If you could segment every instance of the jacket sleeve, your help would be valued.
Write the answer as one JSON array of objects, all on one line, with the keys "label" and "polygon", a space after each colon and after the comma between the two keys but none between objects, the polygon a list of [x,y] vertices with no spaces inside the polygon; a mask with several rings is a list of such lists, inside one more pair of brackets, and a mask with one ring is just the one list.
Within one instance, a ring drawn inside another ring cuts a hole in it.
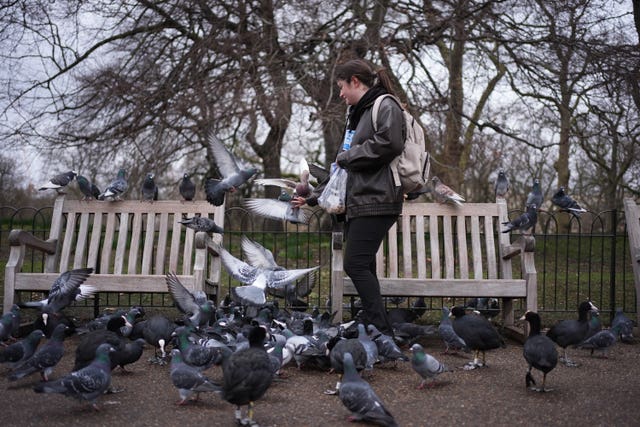
[{"label": "jacket sleeve", "polygon": [[[373,136],[360,144],[352,145],[350,149],[339,153],[336,159],[338,165],[348,170],[355,171],[377,169],[388,164],[398,155],[402,152],[403,146],[404,119],[400,108],[394,100],[387,98],[381,103],[377,119],[377,131],[373,133]],[[366,120],[365,115],[361,120]],[[369,111],[369,118],[371,114]]]}]

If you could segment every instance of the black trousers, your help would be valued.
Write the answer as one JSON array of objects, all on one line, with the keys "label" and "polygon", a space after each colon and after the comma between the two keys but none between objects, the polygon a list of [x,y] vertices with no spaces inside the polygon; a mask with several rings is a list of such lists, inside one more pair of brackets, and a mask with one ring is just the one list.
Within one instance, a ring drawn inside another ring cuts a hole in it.
[{"label": "black trousers", "polygon": [[376,273],[376,264],[375,255],[384,237],[393,224],[397,221],[398,216],[375,216],[359,217],[351,219],[345,224],[345,233],[346,237],[344,259],[344,270],[354,283],[362,302],[364,314],[364,321],[368,324],[374,324],[381,332],[393,336],[392,328],[387,318],[386,311],[381,295],[379,282]]}]

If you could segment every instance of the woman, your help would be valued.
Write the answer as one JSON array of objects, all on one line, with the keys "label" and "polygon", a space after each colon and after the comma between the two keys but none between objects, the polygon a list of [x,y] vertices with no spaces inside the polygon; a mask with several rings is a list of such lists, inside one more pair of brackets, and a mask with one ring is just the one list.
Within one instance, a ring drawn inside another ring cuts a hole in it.
[{"label": "woman", "polygon": [[[355,59],[346,62],[336,67],[336,78],[340,91],[340,96],[349,105],[343,148],[336,158],[336,164],[348,171],[346,199],[346,212],[344,269],[353,282],[362,301],[365,324],[374,324],[381,332],[392,335],[392,328],[388,321],[376,272],[375,255],[385,235],[401,213],[403,200],[401,188],[395,186],[390,166],[391,161],[400,154],[403,149],[405,131],[402,110],[395,100],[389,97],[382,100],[377,118],[377,132],[373,127],[371,109],[376,98],[387,93],[393,94],[391,81],[384,68],[375,72],[365,60]],[[323,187],[319,187],[314,195],[306,199],[294,198],[293,205],[298,207],[306,203],[314,207]]]}]

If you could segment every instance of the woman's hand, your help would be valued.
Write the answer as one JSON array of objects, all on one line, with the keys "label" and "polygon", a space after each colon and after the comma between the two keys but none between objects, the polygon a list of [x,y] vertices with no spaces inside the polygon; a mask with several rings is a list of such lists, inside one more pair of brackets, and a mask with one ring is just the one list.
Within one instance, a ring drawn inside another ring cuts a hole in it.
[{"label": "woman's hand", "polygon": [[298,196],[296,196],[290,201],[291,205],[295,208],[299,208],[304,205],[306,204],[306,199],[302,197]]}]

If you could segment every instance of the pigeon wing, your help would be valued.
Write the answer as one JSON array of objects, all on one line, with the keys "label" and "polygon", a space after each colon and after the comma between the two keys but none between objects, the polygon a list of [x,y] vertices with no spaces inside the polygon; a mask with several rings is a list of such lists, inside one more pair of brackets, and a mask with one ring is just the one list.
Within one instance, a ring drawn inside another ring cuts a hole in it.
[{"label": "pigeon wing", "polygon": [[214,158],[220,174],[225,178],[239,172],[240,168],[235,158],[229,150],[224,145],[221,140],[211,132],[208,139],[209,144],[209,148]]},{"label": "pigeon wing", "polygon": [[197,304],[193,295],[180,281],[174,273],[170,272],[166,274],[166,282],[169,290],[179,310],[184,313],[191,314],[197,313],[199,310],[198,304]]},{"label": "pigeon wing", "polygon": [[256,242],[243,235],[241,240],[241,244],[243,255],[251,266],[267,269],[273,269],[278,267],[273,256],[272,252]]}]

